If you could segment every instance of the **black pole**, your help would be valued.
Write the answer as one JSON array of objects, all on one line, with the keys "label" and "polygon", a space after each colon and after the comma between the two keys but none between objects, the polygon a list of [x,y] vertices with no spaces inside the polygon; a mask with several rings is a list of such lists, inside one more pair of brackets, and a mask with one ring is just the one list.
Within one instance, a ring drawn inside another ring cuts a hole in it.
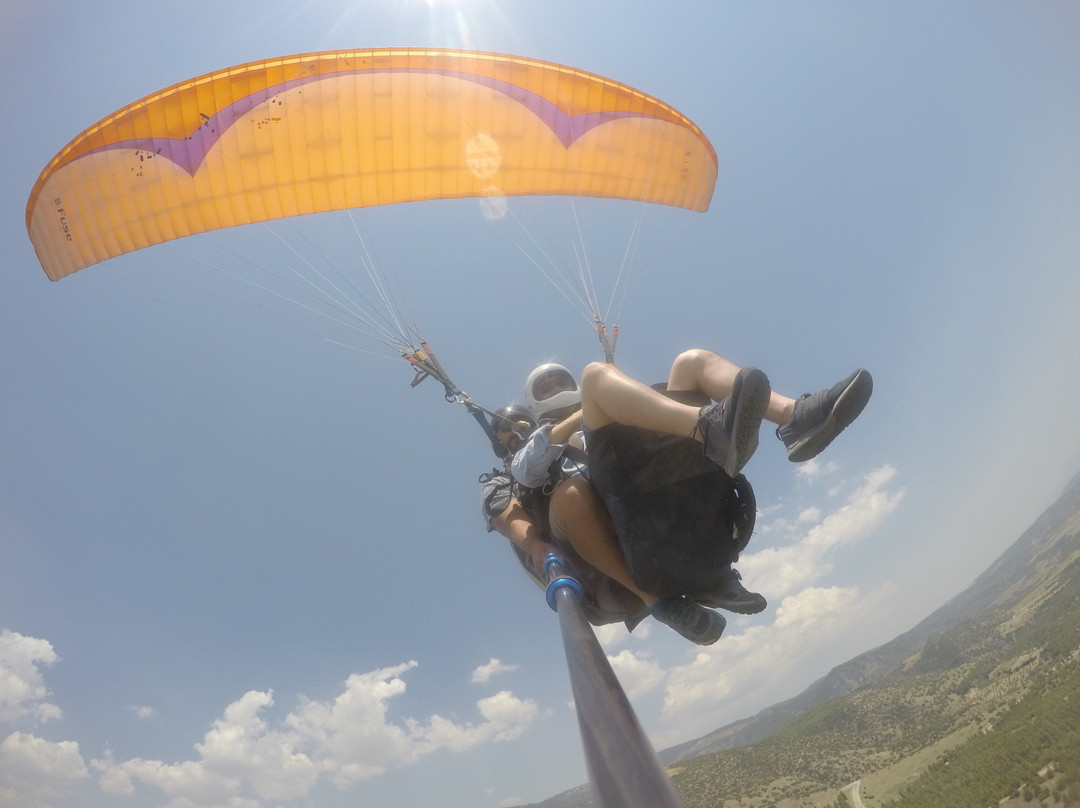
[{"label": "black pole", "polygon": [[545,566],[549,581],[547,593],[548,604],[558,613],[583,745],[595,799],[601,808],[684,808],[644,732],[583,611],[580,584],[566,575],[561,561],[556,555],[548,555]]}]

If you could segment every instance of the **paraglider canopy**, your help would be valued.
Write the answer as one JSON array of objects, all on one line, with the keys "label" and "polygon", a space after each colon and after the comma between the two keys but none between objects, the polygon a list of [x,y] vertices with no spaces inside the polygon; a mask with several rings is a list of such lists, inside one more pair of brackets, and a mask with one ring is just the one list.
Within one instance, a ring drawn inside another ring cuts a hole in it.
[{"label": "paraglider canopy", "polygon": [[498,217],[504,197],[526,194],[614,197],[703,211],[708,208],[717,174],[717,158],[709,141],[691,121],[663,102],[615,81],[561,65],[509,55],[454,50],[393,48],[304,54],[251,63],[210,73],[154,93],[100,120],[65,146],[40,174],[27,203],[27,229],[47,276],[54,281],[99,261],[168,240],[220,228],[316,212],[422,200],[477,196],[488,201],[490,214]]}]

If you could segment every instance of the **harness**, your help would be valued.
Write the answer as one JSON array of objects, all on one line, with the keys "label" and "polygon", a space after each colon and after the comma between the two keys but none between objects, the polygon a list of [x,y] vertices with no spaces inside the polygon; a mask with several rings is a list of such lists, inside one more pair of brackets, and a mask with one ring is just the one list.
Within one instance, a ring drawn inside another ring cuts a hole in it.
[{"label": "harness", "polygon": [[547,540],[550,536],[550,525],[548,511],[550,492],[547,486],[543,488],[526,488],[512,478],[508,471],[501,471],[495,467],[479,476],[478,481],[481,485],[494,483],[482,501],[482,510],[490,517],[496,516],[493,505],[500,496],[507,495],[517,501],[528,514],[534,524]]}]

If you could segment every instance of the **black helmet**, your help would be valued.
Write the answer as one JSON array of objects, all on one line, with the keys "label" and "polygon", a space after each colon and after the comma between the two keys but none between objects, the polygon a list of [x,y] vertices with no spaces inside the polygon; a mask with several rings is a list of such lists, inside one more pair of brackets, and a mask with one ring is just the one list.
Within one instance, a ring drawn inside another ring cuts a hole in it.
[{"label": "black helmet", "polygon": [[529,410],[524,405],[512,404],[501,408],[494,413],[491,424],[493,431],[511,429],[522,437],[527,437],[536,427],[536,422]]},{"label": "black helmet", "polygon": [[[495,454],[502,458],[510,457],[525,440],[537,427],[536,419],[532,418],[528,409],[520,404],[510,404],[495,410],[491,417],[491,448],[495,450]],[[499,434],[508,430],[514,433],[514,439],[509,439],[504,444]]]}]

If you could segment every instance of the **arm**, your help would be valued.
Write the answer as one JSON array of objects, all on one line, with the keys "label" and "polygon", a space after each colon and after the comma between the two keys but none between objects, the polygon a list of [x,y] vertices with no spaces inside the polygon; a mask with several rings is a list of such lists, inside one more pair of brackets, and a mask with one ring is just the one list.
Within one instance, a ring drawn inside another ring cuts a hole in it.
[{"label": "arm", "polygon": [[578,411],[552,427],[550,431],[549,439],[552,444],[564,444],[569,443],[574,434],[582,430],[583,411],[579,410]]},{"label": "arm", "polygon": [[553,546],[544,541],[539,530],[533,523],[524,509],[516,499],[512,499],[509,505],[500,513],[491,519],[491,524],[498,532],[521,548],[531,559],[534,570],[539,574],[543,574],[545,558],[549,552],[557,552]]},{"label": "arm", "polygon": [[550,434],[553,428],[545,426],[534,431],[525,444],[514,455],[511,465],[511,474],[516,481],[527,488],[541,488],[548,482],[551,465],[562,455],[564,445],[550,441]]}]

